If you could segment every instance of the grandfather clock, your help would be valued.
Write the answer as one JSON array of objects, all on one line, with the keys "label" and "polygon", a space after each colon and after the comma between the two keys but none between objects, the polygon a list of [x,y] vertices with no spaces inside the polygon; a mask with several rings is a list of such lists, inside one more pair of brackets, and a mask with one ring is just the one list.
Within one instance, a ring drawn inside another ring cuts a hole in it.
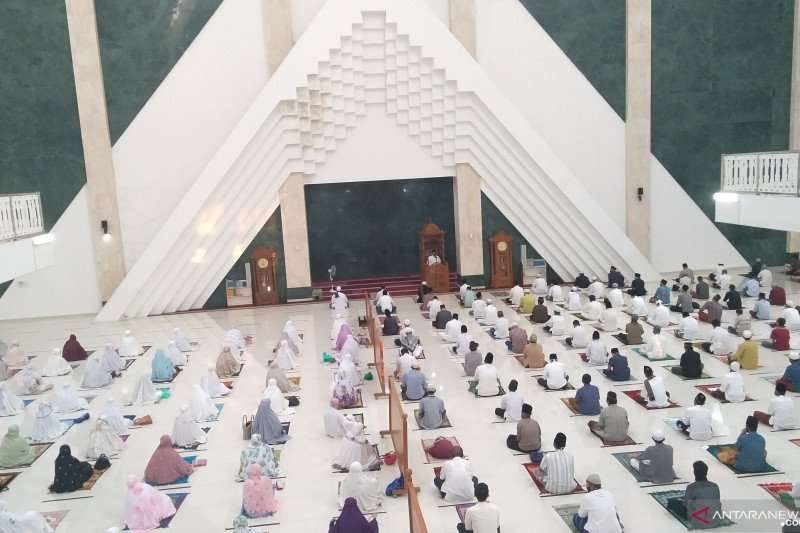
[{"label": "grandfather clock", "polygon": [[251,257],[251,262],[253,273],[253,284],[252,289],[254,305],[264,305],[279,304],[279,298],[277,280],[277,253],[272,247],[259,247],[253,250]]},{"label": "grandfather clock", "polygon": [[491,287],[496,288],[505,288],[513,286],[514,281],[512,255],[512,236],[503,230],[489,238],[491,250]]}]

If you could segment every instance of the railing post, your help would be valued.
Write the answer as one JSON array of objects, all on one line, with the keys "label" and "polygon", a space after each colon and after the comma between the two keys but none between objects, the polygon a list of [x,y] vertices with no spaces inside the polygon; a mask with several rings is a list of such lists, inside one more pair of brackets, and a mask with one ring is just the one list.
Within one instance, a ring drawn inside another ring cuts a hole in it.
[{"label": "railing post", "polygon": [[16,216],[13,195],[9,202],[10,210],[10,214],[12,230],[12,240],[15,240],[17,238],[16,221]]},{"label": "railing post", "polygon": [[756,154],[756,181],[755,194],[760,194],[760,184],[762,176],[761,158],[760,154]]}]

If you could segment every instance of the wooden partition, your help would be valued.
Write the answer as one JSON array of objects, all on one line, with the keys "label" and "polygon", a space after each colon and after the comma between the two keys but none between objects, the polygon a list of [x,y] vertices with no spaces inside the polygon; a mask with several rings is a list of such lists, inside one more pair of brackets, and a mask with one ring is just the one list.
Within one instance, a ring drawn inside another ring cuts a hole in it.
[{"label": "wooden partition", "polygon": [[399,387],[392,376],[388,378],[389,398],[389,429],[380,431],[381,437],[390,436],[397,456],[397,463],[400,473],[405,476],[405,474],[408,470],[408,431],[407,416],[404,411]]},{"label": "wooden partition", "polygon": [[412,470],[407,470],[404,476],[404,482],[407,490],[408,498],[409,522],[410,533],[426,533],[428,532],[420,504],[418,492],[418,488],[413,483],[412,474]]},{"label": "wooden partition", "polygon": [[375,393],[375,398],[384,398],[388,396],[386,382],[386,378],[384,354],[384,348],[381,331],[377,320],[374,315],[373,302],[368,292],[365,296],[365,300],[367,327],[370,342],[373,348],[373,361],[372,365],[378,377],[379,392]]}]

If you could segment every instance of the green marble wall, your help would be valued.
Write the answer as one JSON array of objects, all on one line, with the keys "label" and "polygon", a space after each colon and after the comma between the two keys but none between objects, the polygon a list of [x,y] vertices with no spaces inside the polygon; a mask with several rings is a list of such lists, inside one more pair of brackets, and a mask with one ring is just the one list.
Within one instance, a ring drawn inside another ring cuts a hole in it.
[{"label": "green marble wall", "polygon": [[[793,0],[660,0],[653,2],[652,83],[652,140],[654,153],[682,186],[712,220],[714,216],[713,193],[719,190],[720,154],[787,149],[790,100],[793,17]],[[722,231],[749,261],[759,256],[770,264],[782,264],[785,257],[785,233],[725,224],[718,224]]]},{"label": "green marble wall", "polygon": [[222,0],[95,0],[109,119],[112,142],[117,140],[210,18]]},{"label": "green marble wall", "polygon": [[46,230],[52,227],[86,181],[64,1],[3,0],[0,4],[0,69],[0,165],[0,194],[41,191],[43,214]]},{"label": "green marble wall", "polygon": [[[621,117],[625,117],[625,35],[626,15],[625,0],[519,0],[537,21]],[[702,4],[706,0],[692,0]]]},{"label": "green marble wall", "polygon": [[209,298],[203,308],[208,309],[222,308],[227,307],[227,300],[225,288],[227,280],[245,280],[245,263],[249,262],[253,251],[256,247],[263,246],[272,247],[277,251],[279,259],[277,273],[278,289],[280,301],[285,302],[287,298],[286,272],[282,232],[281,211],[279,206],[262,228]]},{"label": "green marble wall", "polygon": [[344,279],[365,276],[399,274],[419,272],[418,245],[418,232],[430,217],[445,233],[446,245],[445,256],[451,267],[456,265],[454,233],[453,182],[451,177],[313,185],[305,187],[312,280],[323,280],[328,278],[327,270],[333,263],[337,268],[337,277]]}]

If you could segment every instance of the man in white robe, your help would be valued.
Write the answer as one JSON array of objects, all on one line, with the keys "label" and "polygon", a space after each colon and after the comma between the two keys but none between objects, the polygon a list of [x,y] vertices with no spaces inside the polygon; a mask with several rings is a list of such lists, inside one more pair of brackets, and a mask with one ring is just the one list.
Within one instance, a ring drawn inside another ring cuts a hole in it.
[{"label": "man in white robe", "polygon": [[659,301],[657,301],[654,309],[648,318],[648,323],[654,326],[665,327],[669,326],[671,322],[670,317],[670,310]]},{"label": "man in white robe", "polygon": [[524,294],[524,289],[518,285],[514,285],[509,291],[509,299],[511,307],[518,307],[522,298]]},{"label": "man in white robe", "polygon": [[538,274],[533,283],[531,289],[533,294],[542,295],[546,295],[548,292],[547,284],[546,281],[541,274]]}]

